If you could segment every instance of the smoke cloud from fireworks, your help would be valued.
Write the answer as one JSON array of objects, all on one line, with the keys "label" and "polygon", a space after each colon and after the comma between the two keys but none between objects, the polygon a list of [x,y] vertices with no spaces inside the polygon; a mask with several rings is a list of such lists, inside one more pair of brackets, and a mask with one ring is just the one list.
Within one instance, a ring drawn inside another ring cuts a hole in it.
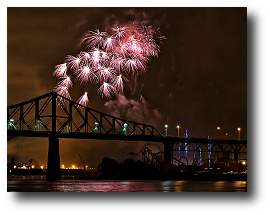
[{"label": "smoke cloud from fireworks", "polygon": [[152,125],[154,126],[159,124],[164,121],[162,114],[156,109],[153,110],[150,105],[143,97],[138,101],[131,99],[126,98],[123,94],[119,94],[116,100],[111,100],[105,103],[104,106],[106,106],[111,114],[117,117],[122,118],[129,120],[146,124]]}]

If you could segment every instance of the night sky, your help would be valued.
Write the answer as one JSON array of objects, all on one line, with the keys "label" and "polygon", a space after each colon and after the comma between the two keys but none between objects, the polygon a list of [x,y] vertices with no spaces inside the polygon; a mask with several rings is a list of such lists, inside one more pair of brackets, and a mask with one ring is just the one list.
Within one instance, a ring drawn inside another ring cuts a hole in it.
[{"label": "night sky", "polygon": [[[137,80],[137,91],[131,94],[125,86],[125,97],[108,99],[99,97],[96,92],[98,86],[90,83],[85,85],[76,84],[70,92],[72,99],[76,101],[85,91],[89,91],[90,107],[112,115],[118,107],[122,116],[134,120],[134,116],[122,113],[124,109],[132,108],[129,103],[128,107],[120,107],[121,102],[138,101],[141,94],[147,103],[147,119],[136,118],[138,122],[152,123],[161,133],[165,134],[164,127],[165,122],[169,124],[168,135],[177,135],[176,125],[181,124],[180,135],[183,136],[186,127],[189,137],[217,137],[217,126],[220,126],[222,137],[228,132],[229,139],[237,139],[237,127],[241,127],[241,138],[247,139],[247,8],[173,8],[7,8],[7,106],[12,105],[48,93],[58,82],[58,78],[51,76],[55,66],[63,62],[66,55],[77,55],[82,49],[79,45],[85,31],[99,29],[103,32],[106,27],[116,24],[125,24],[138,20],[159,29],[167,39],[160,45],[160,53],[158,58],[150,58],[146,72],[140,75]],[[61,163],[69,164],[73,163],[80,164],[79,153],[87,163],[96,167],[103,157],[107,156],[121,161],[127,157],[129,152],[138,153],[143,143],[88,140],[66,140],[60,139],[60,153]],[[8,162],[13,155],[16,162],[26,162],[32,158],[37,160],[42,164],[47,162],[48,138],[16,138],[8,140],[7,146]]]}]

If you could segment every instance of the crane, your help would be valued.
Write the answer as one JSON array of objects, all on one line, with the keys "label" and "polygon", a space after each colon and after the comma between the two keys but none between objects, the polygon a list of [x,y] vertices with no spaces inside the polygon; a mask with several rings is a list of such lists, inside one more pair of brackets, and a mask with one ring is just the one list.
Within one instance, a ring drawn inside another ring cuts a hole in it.
[{"label": "crane", "polygon": [[80,159],[83,165],[83,170],[85,170],[85,164],[82,159],[81,155],[79,154]]}]

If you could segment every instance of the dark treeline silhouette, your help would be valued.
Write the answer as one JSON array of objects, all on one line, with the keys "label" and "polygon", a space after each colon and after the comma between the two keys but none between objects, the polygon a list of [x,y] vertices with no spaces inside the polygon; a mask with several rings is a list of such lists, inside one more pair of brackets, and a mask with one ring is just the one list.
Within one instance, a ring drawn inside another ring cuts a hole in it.
[{"label": "dark treeline silhouette", "polygon": [[[118,163],[115,159],[104,157],[101,162],[98,166],[99,175],[98,179],[115,180],[162,180],[166,179],[173,180],[233,180],[246,180],[246,174],[223,174],[224,170],[229,171],[236,168],[232,162],[228,161],[228,163],[223,166],[225,162],[221,162],[221,164],[212,164],[210,169],[206,168],[206,166],[185,165],[177,166],[172,166],[168,169],[161,165],[159,168],[153,164],[148,164],[143,162],[139,160],[135,161],[130,158],[126,158],[122,163]],[[243,165],[239,164],[237,167],[238,171],[243,171]]]},{"label": "dark treeline silhouette", "polygon": [[102,161],[98,166],[98,170],[100,174],[99,178],[102,179],[127,179],[131,180],[142,179],[155,179],[159,178],[159,176],[160,172],[158,168],[152,164],[146,164],[139,160],[135,161],[133,159],[127,158],[121,163],[119,163],[115,160],[107,157],[103,157]]}]

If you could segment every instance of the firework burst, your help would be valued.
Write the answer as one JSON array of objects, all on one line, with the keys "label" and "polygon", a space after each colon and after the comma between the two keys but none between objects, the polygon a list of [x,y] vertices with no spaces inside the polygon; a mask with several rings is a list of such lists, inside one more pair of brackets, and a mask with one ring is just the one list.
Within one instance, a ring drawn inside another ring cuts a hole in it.
[{"label": "firework burst", "polygon": [[[83,95],[78,99],[77,103],[81,105],[86,106],[88,105],[89,101],[87,94],[87,92],[85,92],[84,95]],[[80,107],[82,106],[77,106]]]},{"label": "firework burst", "polygon": [[123,93],[124,86],[123,84],[123,80],[126,81],[128,81],[127,78],[126,78],[121,75],[117,76],[116,76],[113,83],[113,86],[115,86],[115,91],[121,93]]},{"label": "firework burst", "polygon": [[97,91],[99,95],[100,94],[102,97],[105,96],[111,98],[113,93],[114,93],[115,89],[113,85],[108,83],[104,82]]},{"label": "firework burst", "polygon": [[[56,86],[53,90],[54,91],[58,94],[66,98],[71,100],[70,93],[69,95],[68,88],[65,86],[58,86],[60,85]],[[62,102],[64,104],[68,105],[68,102],[64,99],[62,97],[58,97],[61,103]],[[59,102],[58,105],[60,105]]]},{"label": "firework burst", "polygon": [[79,69],[80,64],[81,60],[79,57],[75,57],[71,55],[69,55],[64,59],[66,60],[66,64],[68,67],[69,68],[74,70],[75,72],[78,68]]},{"label": "firework burst", "polygon": [[68,64],[65,63],[55,66],[55,71],[54,69],[53,75],[59,78],[61,78],[65,76],[66,76],[67,69],[67,65]]},{"label": "firework burst", "polygon": [[90,81],[94,82],[94,79],[95,81],[97,77],[96,76],[89,66],[85,66],[76,71],[77,76],[75,80],[77,80],[81,82],[82,84],[82,82],[86,82]]},{"label": "firework burst", "polygon": [[67,77],[63,77],[63,79],[57,84],[60,86],[68,88],[67,89],[71,87],[72,87],[73,84],[70,78],[71,77],[65,76]]},{"label": "firework burst", "polygon": [[[124,93],[124,83],[132,79],[136,80],[138,74],[143,73],[146,69],[146,64],[149,60],[150,57],[157,57],[160,50],[154,38],[158,30],[157,28],[156,30],[151,26],[145,26],[136,21],[134,23],[121,26],[116,26],[112,28],[108,27],[104,33],[98,29],[94,31],[88,31],[84,36],[83,41],[86,45],[86,50],[80,52],[77,56],[67,55],[64,63],[56,66],[53,75],[60,79],[61,79],[58,85],[53,90],[68,98],[69,98],[68,89],[73,86],[70,79],[67,75],[67,70],[72,70],[75,76],[75,81],[83,82],[85,83],[89,82],[97,84],[98,83],[102,84],[97,91],[100,96],[111,98],[114,93]],[[87,105],[88,103],[88,97],[86,92],[78,101],[80,104]],[[157,36],[159,41],[166,39],[164,36]]]}]

